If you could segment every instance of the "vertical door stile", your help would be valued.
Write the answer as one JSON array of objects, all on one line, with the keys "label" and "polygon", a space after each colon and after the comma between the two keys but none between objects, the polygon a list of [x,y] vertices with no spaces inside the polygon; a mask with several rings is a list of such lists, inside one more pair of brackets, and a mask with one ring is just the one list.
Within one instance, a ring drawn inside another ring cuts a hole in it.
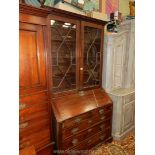
[{"label": "vertical door stile", "polygon": [[81,34],[80,36],[81,32],[80,25],[80,21],[76,21],[76,28],[77,26],[76,33],[76,65],[77,63],[76,68],[76,89],[79,90],[80,88],[80,70],[79,72],[80,66],[80,62],[79,59],[80,61],[81,52],[80,43],[81,45],[80,39],[81,41]]},{"label": "vertical door stile", "polygon": [[103,74],[102,76],[103,72],[103,60],[104,50],[103,45],[104,47],[104,27],[102,28],[101,37],[101,41],[100,54],[100,59],[101,57],[100,62],[100,87],[102,87],[102,78]]},{"label": "vertical door stile", "polygon": [[81,42],[81,46],[79,47],[81,47],[80,56],[80,61],[79,59],[80,63],[80,69],[79,67],[80,75],[80,91],[83,87],[83,76],[84,62],[84,58],[83,60],[84,56],[84,23],[85,22],[81,21],[81,39],[80,37]]}]

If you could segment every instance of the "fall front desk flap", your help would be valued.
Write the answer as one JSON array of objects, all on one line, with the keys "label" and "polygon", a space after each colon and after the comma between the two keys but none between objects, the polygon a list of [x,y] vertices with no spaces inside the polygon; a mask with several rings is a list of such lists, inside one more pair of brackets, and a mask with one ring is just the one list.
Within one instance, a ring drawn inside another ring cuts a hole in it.
[{"label": "fall front desk flap", "polygon": [[107,104],[111,104],[112,102],[110,98],[103,89],[92,89],[94,90],[89,90],[76,93],[66,95],[61,97],[57,97],[52,99],[52,107],[56,118],[58,122],[62,122],[62,121],[76,116],[87,112],[97,108],[100,107],[101,107]]}]

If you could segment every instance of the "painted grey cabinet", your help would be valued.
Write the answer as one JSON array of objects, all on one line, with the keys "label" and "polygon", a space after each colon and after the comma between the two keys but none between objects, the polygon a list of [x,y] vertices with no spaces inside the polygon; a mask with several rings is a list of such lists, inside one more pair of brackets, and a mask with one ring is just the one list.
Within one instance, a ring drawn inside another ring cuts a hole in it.
[{"label": "painted grey cabinet", "polygon": [[135,93],[134,89],[135,83],[134,77],[135,69],[135,64],[134,57],[135,53],[134,42],[134,20],[124,22],[120,27],[120,31],[118,33],[114,34],[109,34],[105,35],[104,43],[104,47],[103,74],[103,80],[102,78],[103,87],[113,100],[113,117],[112,132],[113,138],[118,140],[122,138],[129,132],[134,129],[135,105]]}]

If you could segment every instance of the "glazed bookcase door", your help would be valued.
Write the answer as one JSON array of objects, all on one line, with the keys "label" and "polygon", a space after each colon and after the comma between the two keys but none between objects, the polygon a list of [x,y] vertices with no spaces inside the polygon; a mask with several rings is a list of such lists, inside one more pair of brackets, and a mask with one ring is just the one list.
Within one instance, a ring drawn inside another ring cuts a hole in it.
[{"label": "glazed bookcase door", "polygon": [[52,65],[52,86],[53,84],[52,90],[54,93],[58,92],[62,92],[70,90],[74,90],[77,89],[78,81],[78,59],[77,61],[78,55],[78,35],[77,31],[79,31],[79,25],[77,21],[76,20],[72,20],[61,17],[52,16],[51,19],[51,45]]},{"label": "glazed bookcase door", "polygon": [[82,35],[81,35],[83,39],[82,40],[82,56],[80,69],[81,81],[81,87],[86,88],[97,87],[101,85],[101,76],[102,72],[101,68],[102,60],[102,55],[103,37],[103,27],[98,25],[86,22],[82,22]]}]

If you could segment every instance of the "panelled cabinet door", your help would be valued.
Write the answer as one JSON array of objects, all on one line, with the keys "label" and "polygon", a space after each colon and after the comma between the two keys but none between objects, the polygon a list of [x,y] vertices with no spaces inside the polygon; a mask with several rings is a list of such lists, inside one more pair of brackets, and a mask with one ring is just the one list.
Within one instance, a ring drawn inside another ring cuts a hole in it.
[{"label": "panelled cabinet door", "polygon": [[100,86],[101,84],[101,78],[102,72],[101,68],[102,62],[102,54],[103,38],[103,26],[94,24],[93,23],[83,22],[82,23],[82,35],[81,33],[82,39],[82,58],[80,64],[81,64],[80,68],[81,82],[81,87],[86,88]]},{"label": "panelled cabinet door", "polygon": [[134,123],[134,112],[135,110],[134,109],[135,101],[132,101],[124,105],[123,110],[123,119],[122,117],[123,121],[122,126],[122,130],[123,132],[130,128]]},{"label": "panelled cabinet door", "polygon": [[46,89],[46,73],[45,68],[46,70],[45,61],[44,43],[43,40],[43,30],[42,26],[38,25],[29,24],[20,22],[19,41],[19,67],[19,80],[20,90],[20,94],[25,94],[30,93],[44,89]]}]

